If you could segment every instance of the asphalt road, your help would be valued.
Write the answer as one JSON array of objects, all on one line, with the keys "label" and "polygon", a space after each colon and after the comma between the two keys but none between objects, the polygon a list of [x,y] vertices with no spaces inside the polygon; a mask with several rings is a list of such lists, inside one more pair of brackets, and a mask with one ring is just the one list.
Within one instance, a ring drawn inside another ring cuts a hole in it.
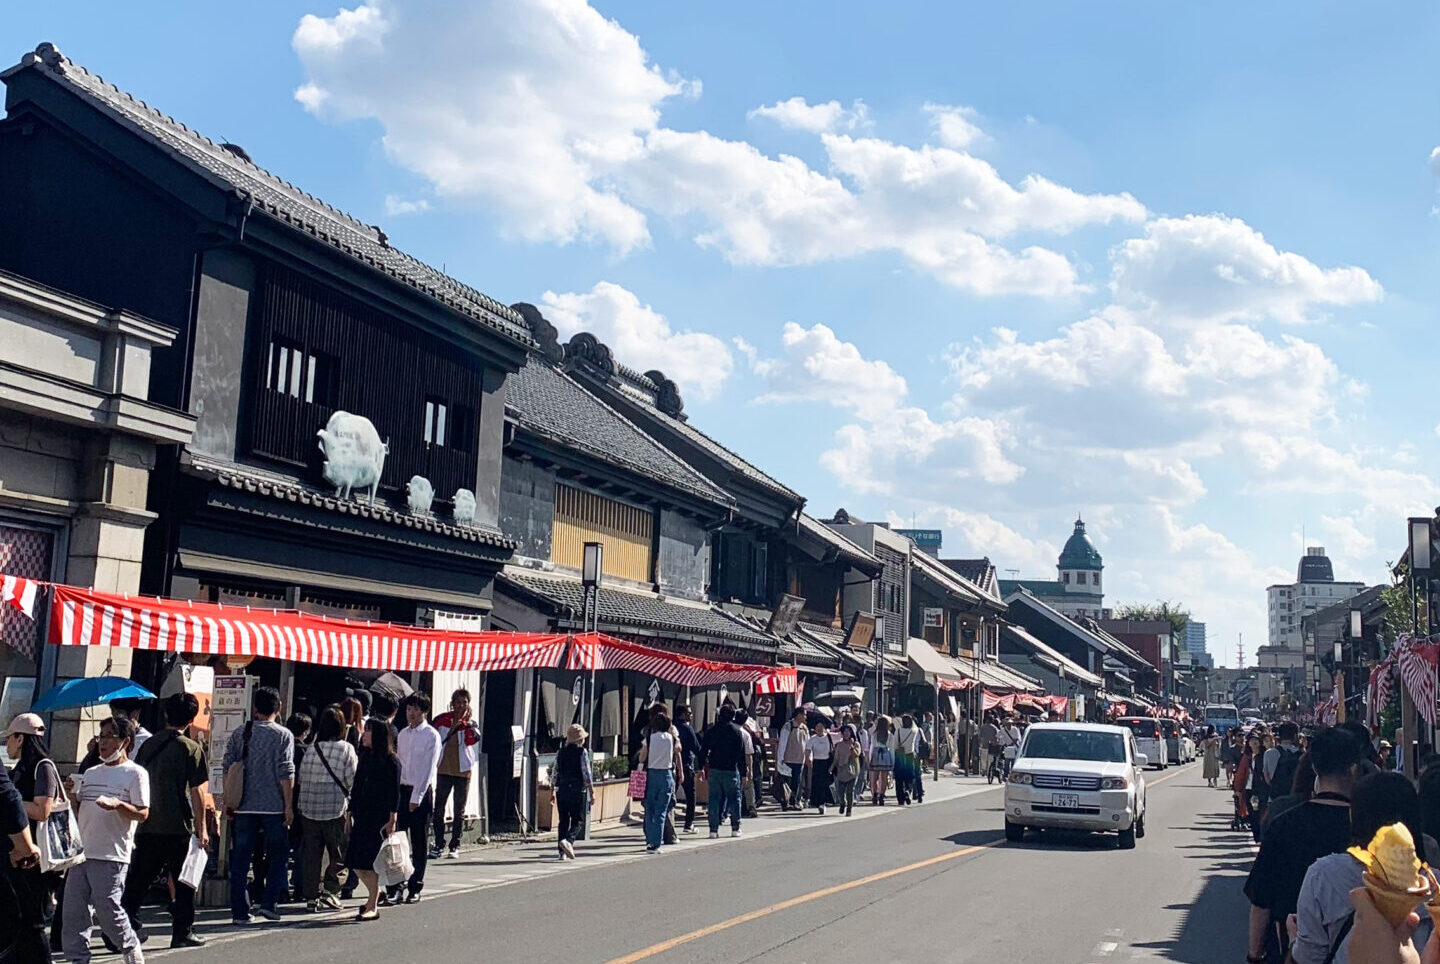
[{"label": "asphalt road", "polygon": [[476,891],[434,896],[413,907],[389,909],[377,923],[298,923],[254,929],[201,950],[171,952],[153,948],[149,958],[196,964],[238,960],[300,964],[328,962],[495,962],[551,960],[603,964],[644,961],[704,964],[839,962],[1006,962],[1010,964],[1100,964],[1107,961],[1162,960],[1203,964],[1243,958],[1245,901],[1240,888],[1253,855],[1246,835],[1228,832],[1229,794],[1204,787],[1197,764],[1150,775],[1148,834],[1133,851],[1116,850],[1114,838],[1045,832],[1020,844],[1003,843],[999,788],[875,819],[826,818],[825,823],[763,837],[747,838],[586,868],[581,861],[565,872]]}]

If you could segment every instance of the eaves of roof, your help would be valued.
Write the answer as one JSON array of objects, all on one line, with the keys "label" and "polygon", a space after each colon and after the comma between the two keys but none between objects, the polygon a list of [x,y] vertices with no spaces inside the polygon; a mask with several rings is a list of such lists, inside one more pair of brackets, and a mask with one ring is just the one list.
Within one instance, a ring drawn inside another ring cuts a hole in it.
[{"label": "eaves of roof", "polygon": [[232,191],[276,221],[329,246],[357,262],[411,288],[517,344],[530,348],[535,343],[518,313],[472,287],[389,245],[383,232],[327,204],[144,103],[73,62],[48,43],[25,55],[18,65],[0,73],[0,79],[8,80],[21,71],[32,70],[75,94],[221,190]]},{"label": "eaves of roof", "polygon": [[222,487],[284,503],[315,508],[334,514],[378,522],[397,529],[428,533],[465,543],[475,543],[510,553],[518,544],[498,530],[488,526],[451,524],[432,516],[419,516],[395,510],[383,502],[368,503],[356,498],[341,499],[313,487],[247,466],[210,460],[199,456],[187,455],[184,467],[187,474],[212,481]]},{"label": "eaves of roof", "polygon": [[801,531],[825,543],[840,556],[868,575],[877,576],[883,572],[884,565],[874,556],[836,530],[828,526],[806,513],[801,512],[799,516],[799,526]]},{"label": "eaves of roof", "polygon": [[[603,586],[598,593],[598,621],[603,632],[638,630],[698,640],[714,640],[774,654],[779,646],[778,639],[754,628],[714,606],[670,600],[658,594]],[[562,574],[542,574],[511,567],[499,573],[497,585],[513,594],[520,594],[541,604],[554,616],[577,622],[584,603],[584,588],[578,578]]]}]

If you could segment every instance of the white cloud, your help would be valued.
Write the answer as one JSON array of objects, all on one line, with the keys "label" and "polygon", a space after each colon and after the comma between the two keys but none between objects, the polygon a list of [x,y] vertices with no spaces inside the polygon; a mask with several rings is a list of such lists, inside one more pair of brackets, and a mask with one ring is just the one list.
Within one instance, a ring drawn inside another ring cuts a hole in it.
[{"label": "white cloud", "polygon": [[624,252],[649,241],[645,217],[604,182],[607,169],[643,150],[643,136],[655,127],[663,101],[688,92],[685,83],[654,68],[636,38],[580,0],[533,0],[527,3],[376,0],[328,18],[305,16],[292,39],[307,76],[296,96],[306,108],[329,118],[378,120],[386,150],[397,163],[429,179],[439,200],[479,203],[494,211],[510,234],[533,241],[605,240]]},{"label": "white cloud", "polygon": [[1190,215],[1183,218],[1162,218],[1147,224],[1145,237],[1124,241],[1114,253],[1112,289],[1118,303],[1144,311],[1158,323],[1166,324],[1271,319],[1294,324],[1312,319],[1315,307],[1350,305],[1378,301],[1382,296],[1382,286],[1358,266],[1322,269],[1299,254],[1277,250],[1261,234],[1239,219],[1215,215]]},{"label": "white cloud", "polygon": [[1432,173],[1438,178],[1440,178],[1440,146],[1438,146],[1431,151],[1429,158],[1429,165]]},{"label": "white cloud", "polygon": [[889,252],[947,284],[986,295],[1012,293],[1059,296],[1088,290],[1066,256],[1032,242],[1016,250],[1002,244],[1015,234],[1067,233],[1082,226],[1142,219],[1145,209],[1129,195],[1081,194],[1034,174],[1010,185],[993,167],[963,151],[981,136],[970,108],[928,105],[941,146],[916,148],[852,135],[869,127],[864,102],[812,104],[797,96],[754,110],[750,115],[820,135],[830,168],[819,172],[797,157],[765,155],[749,143],[662,126],[662,107],[675,96],[697,96],[700,86],[653,65],[636,37],[580,0],[411,0],[376,0],[329,17],[305,16],[292,40],[307,75],[294,96],[322,118],[377,120],[389,156],[431,182],[435,203],[474,205],[492,213],[508,234],[533,241],[606,243],[623,253],[650,243],[649,215],[663,215],[692,230],[696,242],[739,264],[799,265]]},{"label": "white cloud", "polygon": [[430,207],[428,200],[423,199],[406,199],[393,195],[386,195],[384,203],[385,213],[390,216],[400,216],[428,211]]},{"label": "white cloud", "polygon": [[932,126],[940,143],[946,147],[961,150],[966,150],[989,139],[978,124],[978,112],[972,108],[964,106],[951,106],[929,103],[922,108],[931,115]]},{"label": "white cloud", "polygon": [[675,382],[683,392],[692,392],[702,400],[714,397],[733,369],[733,357],[723,341],[710,334],[674,330],[665,318],[627,289],[609,282],[601,282],[585,293],[558,293],[546,290],[541,299],[543,312],[560,333],[562,340],[580,331],[590,331],[610,347],[619,361],[639,371],[658,369]]},{"label": "white cloud", "polygon": [[810,105],[803,97],[794,96],[786,100],[751,110],[748,115],[752,119],[758,118],[770,120],[784,128],[818,134],[845,130],[852,131],[870,126],[869,111],[863,101],[857,99],[848,110],[836,100]]},{"label": "white cloud", "polygon": [[766,388],[757,402],[823,402],[849,411],[859,420],[836,431],[836,446],[822,454],[820,464],[857,491],[887,494],[897,492],[900,480],[918,497],[920,484],[945,488],[972,479],[1000,486],[1015,481],[1024,470],[1008,459],[1006,431],[997,422],[969,416],[935,420],[923,409],[903,404],[908,389],[904,379],[884,362],[865,358],[855,345],[840,340],[831,329],[820,323],[807,329],[789,322],[782,332],[783,357],[752,360],[752,370],[763,378]]}]

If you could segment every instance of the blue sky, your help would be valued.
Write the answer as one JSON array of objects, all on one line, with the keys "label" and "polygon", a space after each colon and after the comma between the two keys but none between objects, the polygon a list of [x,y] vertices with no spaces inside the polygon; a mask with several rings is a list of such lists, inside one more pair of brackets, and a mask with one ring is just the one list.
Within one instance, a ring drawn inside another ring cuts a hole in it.
[{"label": "blue sky", "polygon": [[1429,384],[1437,229],[1437,20],[1433,6],[1285,3],[1181,8],[1149,4],[1072,5],[678,4],[376,0],[367,6],[253,2],[241,17],[225,6],[87,3],[6,5],[0,15],[12,62],[41,40],[196,129],[244,145],[260,164],[386,231],[394,242],[504,301],[536,301],[563,331],[594,329],[636,368],[660,367],[680,383],[692,420],[808,496],[812,508],[945,528],[947,555],[989,554],[1001,568],[1045,576],[1079,511],[1106,559],[1110,602],[1170,599],[1190,605],[1227,662],[1242,631],[1250,654],[1264,638],[1264,585],[1292,578],[1302,539],[1327,546],[1341,577],[1377,581],[1403,541],[1403,516],[1440,504],[1437,407]]}]

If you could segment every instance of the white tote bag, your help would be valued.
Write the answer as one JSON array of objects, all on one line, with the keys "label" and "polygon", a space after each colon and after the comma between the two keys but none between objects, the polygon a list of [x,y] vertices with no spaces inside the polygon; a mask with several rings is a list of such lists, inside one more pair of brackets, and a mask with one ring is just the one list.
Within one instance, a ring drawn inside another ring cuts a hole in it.
[{"label": "white tote bag", "polygon": [[387,888],[406,883],[414,870],[409,836],[404,832],[397,831],[389,836],[382,846],[374,864],[374,869],[378,876],[380,885]]},{"label": "white tote bag", "polygon": [[[57,804],[45,821],[37,826],[37,846],[39,853],[40,870],[46,873],[63,871],[84,861],[83,846],[72,806],[59,779],[57,769],[56,774]],[[42,760],[36,769],[37,777],[39,768],[46,765],[55,766],[52,761]]]}]

